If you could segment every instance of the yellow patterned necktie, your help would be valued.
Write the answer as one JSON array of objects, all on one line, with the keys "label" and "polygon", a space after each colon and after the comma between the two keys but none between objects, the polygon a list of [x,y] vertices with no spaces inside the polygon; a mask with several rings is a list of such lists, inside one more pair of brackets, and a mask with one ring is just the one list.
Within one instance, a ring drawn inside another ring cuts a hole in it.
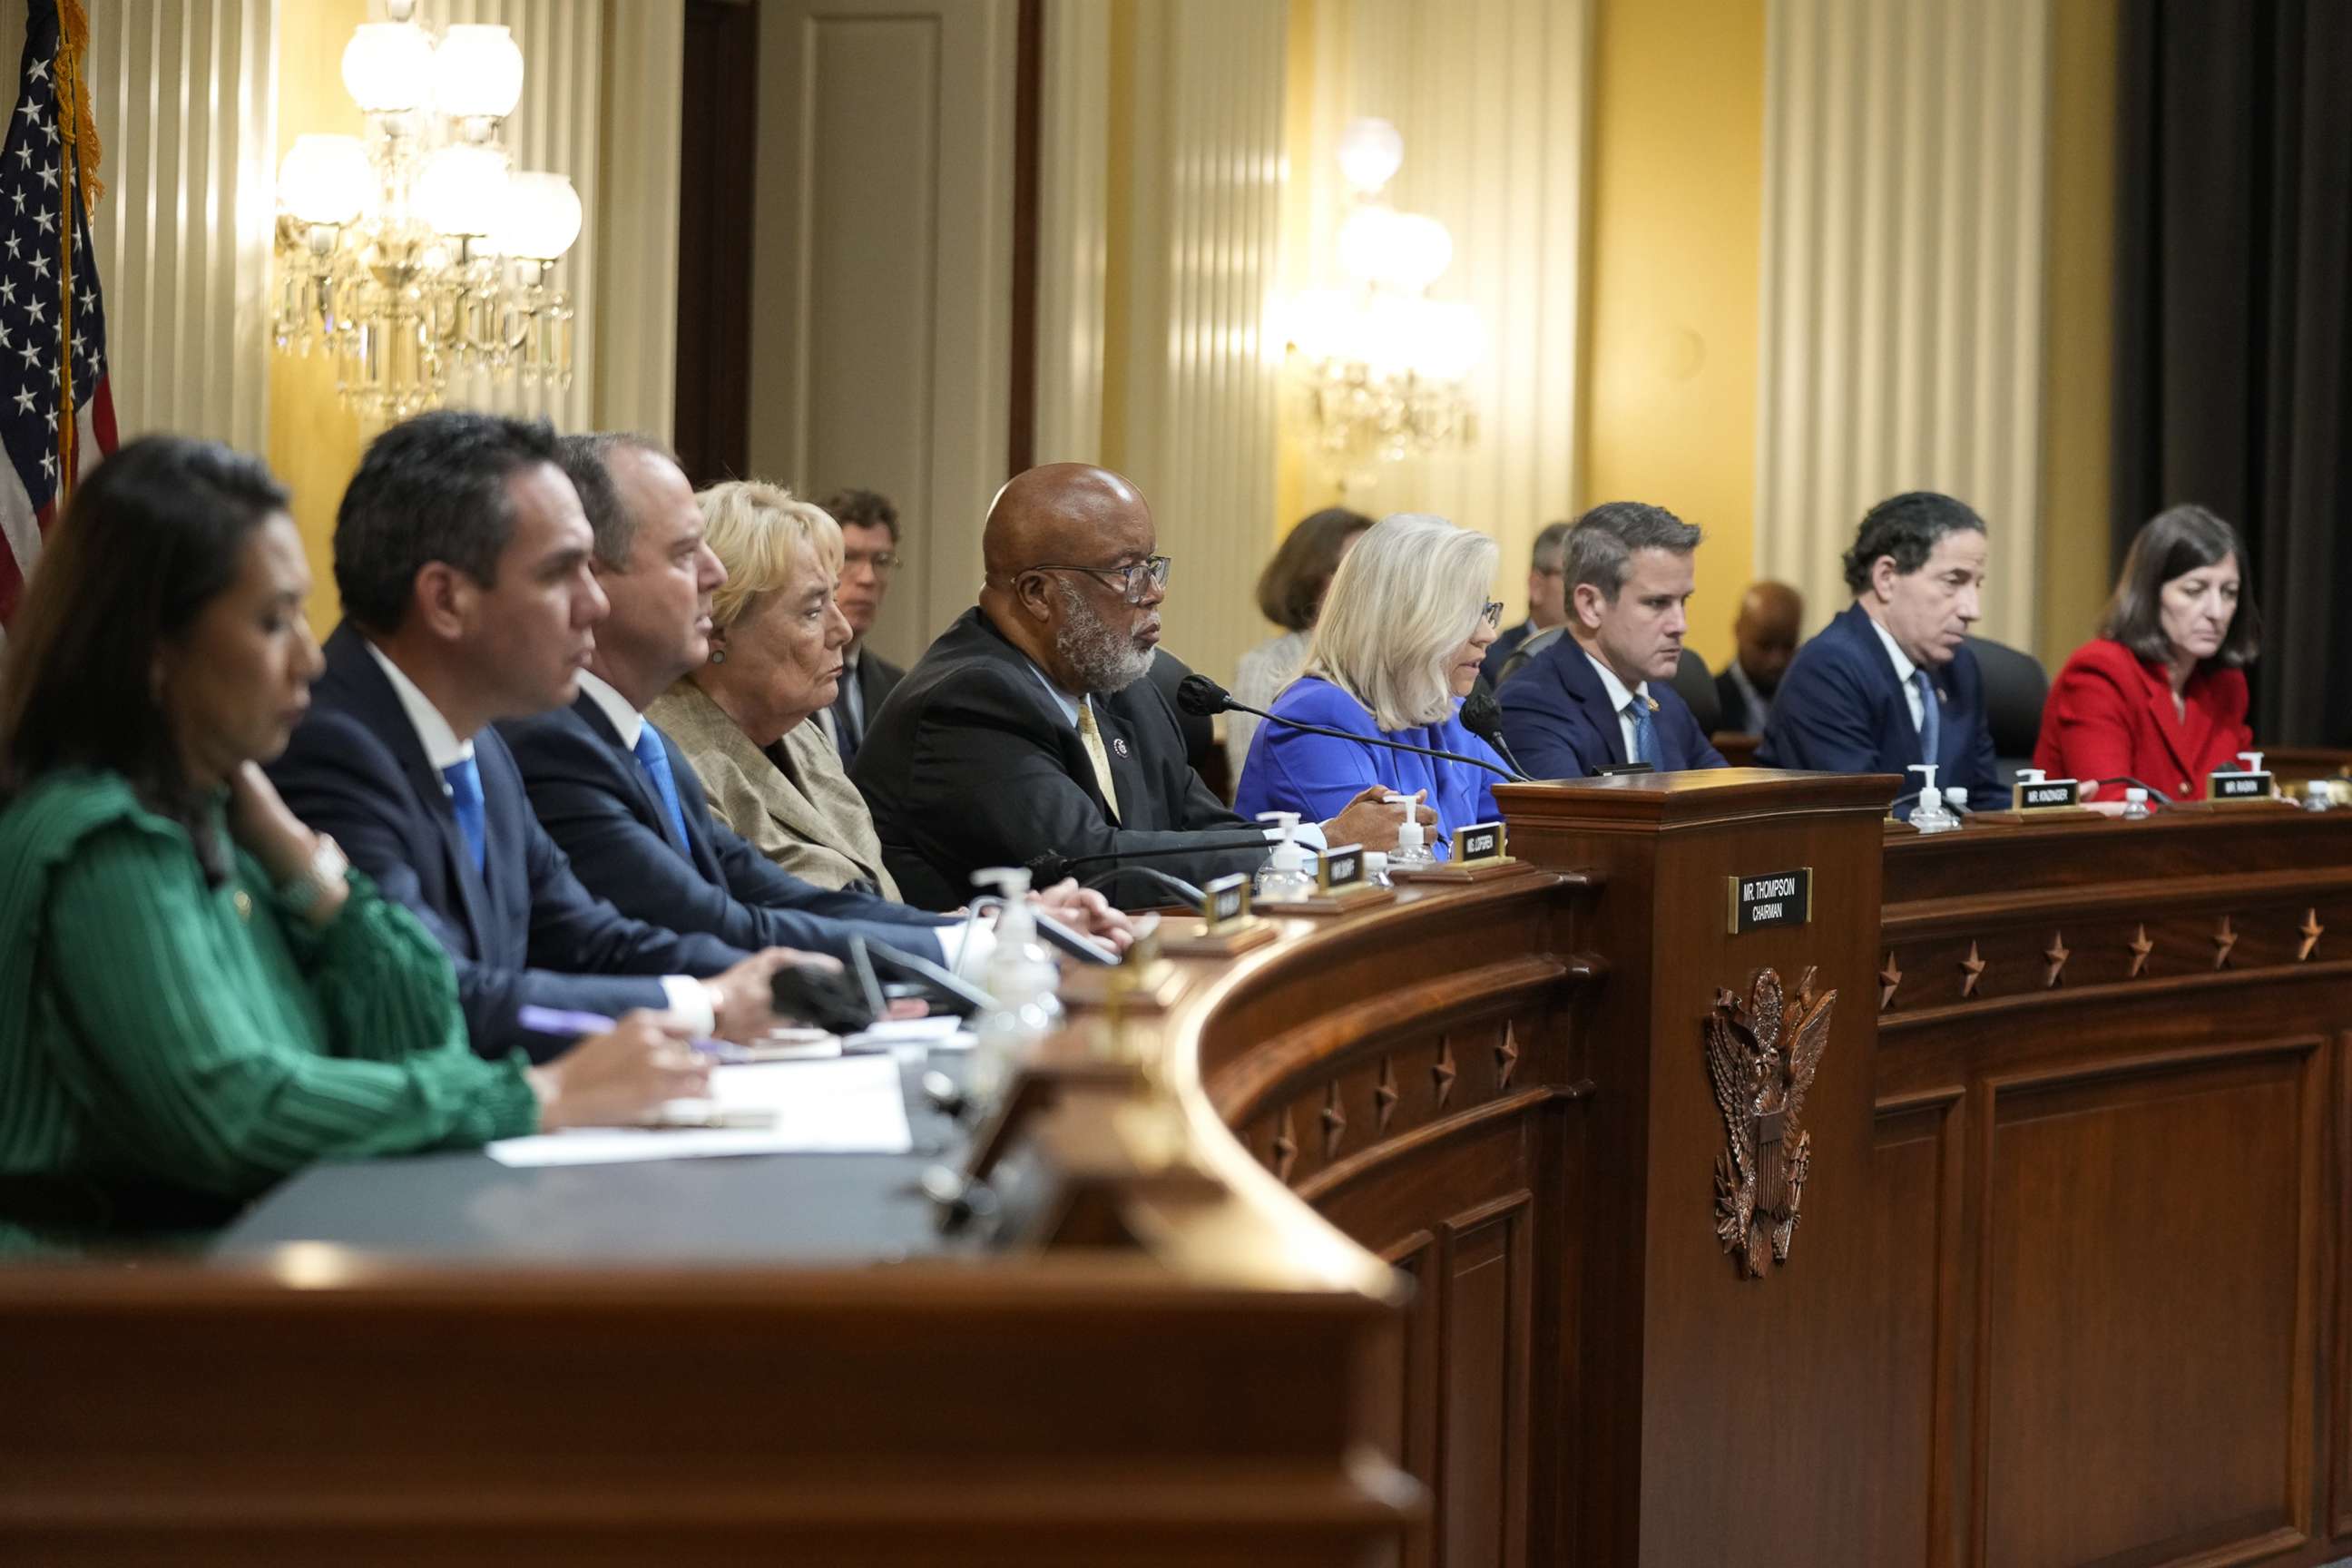
[{"label": "yellow patterned necktie", "polygon": [[1082,699],[1076,726],[1091,763],[1102,795],[1114,821],[1119,820],[1119,806],[1108,754],[1088,700]]}]

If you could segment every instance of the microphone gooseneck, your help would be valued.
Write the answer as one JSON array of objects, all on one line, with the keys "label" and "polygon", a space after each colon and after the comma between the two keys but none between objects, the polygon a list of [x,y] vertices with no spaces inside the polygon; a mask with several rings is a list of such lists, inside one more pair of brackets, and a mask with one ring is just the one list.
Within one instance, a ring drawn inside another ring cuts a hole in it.
[{"label": "microphone gooseneck", "polygon": [[1502,715],[1498,701],[1491,690],[1480,685],[1463,703],[1459,715],[1465,729],[1494,748],[1522,782],[1533,782],[1513,755],[1502,733]]}]

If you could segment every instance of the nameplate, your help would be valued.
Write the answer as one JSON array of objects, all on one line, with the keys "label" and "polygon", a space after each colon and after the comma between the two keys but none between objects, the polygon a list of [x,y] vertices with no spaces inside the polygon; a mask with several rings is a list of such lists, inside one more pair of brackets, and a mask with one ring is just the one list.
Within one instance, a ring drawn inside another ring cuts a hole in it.
[{"label": "nameplate", "polygon": [[1316,876],[1318,893],[1328,896],[1364,883],[1363,852],[1360,846],[1350,845],[1329,848],[1316,858]]},{"label": "nameplate", "polygon": [[2022,812],[2071,808],[2080,806],[2082,781],[2071,779],[2046,779],[2036,783],[2018,782],[2013,784],[2012,809]]},{"label": "nameplate", "polygon": [[1458,866],[1505,858],[1505,826],[1499,822],[1469,825],[1455,831],[1452,843],[1452,859]]},{"label": "nameplate", "polygon": [[1251,877],[1245,873],[1236,873],[1208,882],[1202,889],[1204,899],[1202,935],[1218,935],[1248,920],[1250,912]]},{"label": "nameplate", "polygon": [[1728,877],[1728,933],[1736,936],[1760,928],[1810,923],[1811,910],[1812,869],[1809,868],[1753,876]]},{"label": "nameplate", "polygon": [[2273,775],[2269,772],[2216,771],[2209,775],[2206,798],[2210,801],[2226,802],[2269,800],[2273,793]]}]

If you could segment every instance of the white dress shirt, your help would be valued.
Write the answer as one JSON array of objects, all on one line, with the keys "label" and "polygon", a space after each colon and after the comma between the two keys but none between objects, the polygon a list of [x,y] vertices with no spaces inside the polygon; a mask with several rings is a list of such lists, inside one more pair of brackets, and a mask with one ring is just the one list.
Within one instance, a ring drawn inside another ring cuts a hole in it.
[{"label": "white dress shirt", "polygon": [[[472,738],[460,739],[436,704],[373,641],[362,640],[387,678],[436,775],[476,754]],[[668,975],[659,978],[672,1014],[685,1028],[697,1035],[709,1035],[715,1026],[715,1009],[711,993],[699,979],[687,975]],[[615,709],[626,711],[632,722],[624,738],[632,745],[644,720],[605,683],[583,671],[580,678],[583,686],[620,727]],[[445,776],[440,781],[446,798],[451,791]]]},{"label": "white dress shirt", "polygon": [[1870,617],[1870,624],[1891,659],[1905,696],[1915,731],[1923,731],[1925,717],[1924,704],[1918,687],[1913,678],[1919,668],[1903,651],[1890,634],[1874,617]]},{"label": "white dress shirt", "polygon": [[1635,724],[1628,710],[1631,703],[1638,699],[1646,705],[1650,702],[1646,679],[1629,689],[1609,666],[1588,649],[1586,654],[1599,676],[1619,722],[1625,761],[1629,763],[1638,760]]}]

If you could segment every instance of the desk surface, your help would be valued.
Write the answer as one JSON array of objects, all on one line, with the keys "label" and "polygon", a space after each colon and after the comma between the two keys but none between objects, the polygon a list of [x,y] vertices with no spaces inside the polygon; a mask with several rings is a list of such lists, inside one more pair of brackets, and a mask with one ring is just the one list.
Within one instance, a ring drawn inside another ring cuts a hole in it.
[{"label": "desk surface", "polygon": [[961,1144],[961,1131],[928,1103],[916,1084],[922,1063],[902,1065],[914,1149],[906,1155],[815,1154],[675,1160],[592,1166],[509,1168],[478,1151],[311,1167],[268,1193],[216,1239],[215,1256],[242,1258],[297,1241],[330,1241],[371,1251],[452,1261],[542,1262],[730,1262],[761,1259],[812,1265],[887,1261],[970,1249],[939,1234],[934,1209],[917,1186],[923,1170]]}]

